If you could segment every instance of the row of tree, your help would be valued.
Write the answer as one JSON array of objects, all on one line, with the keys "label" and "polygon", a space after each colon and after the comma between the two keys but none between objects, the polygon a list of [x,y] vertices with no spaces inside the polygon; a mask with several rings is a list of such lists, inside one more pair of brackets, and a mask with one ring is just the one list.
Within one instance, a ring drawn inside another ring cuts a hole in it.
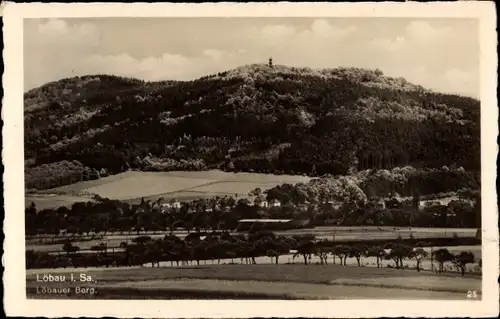
[{"label": "row of tree", "polygon": [[348,258],[355,258],[358,266],[362,266],[362,257],[376,257],[377,268],[383,266],[382,260],[389,260],[394,261],[394,268],[405,268],[403,260],[410,259],[416,260],[416,270],[421,271],[421,262],[429,257],[439,264],[439,272],[443,272],[445,263],[451,263],[457,267],[464,276],[466,264],[474,263],[474,253],[463,251],[455,255],[451,253],[446,249],[438,249],[430,255],[423,247],[427,244],[422,242],[413,247],[406,244],[401,240],[383,245],[358,244],[354,245],[340,245],[329,240],[316,241],[312,235],[288,237],[279,237],[268,231],[262,231],[247,235],[233,236],[225,233],[215,235],[209,234],[204,237],[196,236],[190,236],[182,240],[175,236],[167,235],[163,238],[153,239],[148,236],[142,236],[135,238],[131,243],[123,242],[120,246],[124,250],[117,253],[111,253],[104,243],[92,248],[96,254],[78,254],[79,248],[70,242],[65,243],[62,248],[66,256],[55,256],[32,251],[27,251],[27,268],[67,266],[122,266],[141,265],[149,263],[160,268],[160,262],[169,262],[173,264],[196,262],[211,260],[220,264],[221,259],[233,259],[240,258],[242,263],[256,264],[256,257],[266,256],[271,258],[271,263],[279,264],[279,256],[293,254],[293,258],[301,257],[306,265],[311,263],[312,256],[317,256],[320,260],[320,264],[327,265],[329,255],[334,265],[339,259],[339,264],[345,266]]}]

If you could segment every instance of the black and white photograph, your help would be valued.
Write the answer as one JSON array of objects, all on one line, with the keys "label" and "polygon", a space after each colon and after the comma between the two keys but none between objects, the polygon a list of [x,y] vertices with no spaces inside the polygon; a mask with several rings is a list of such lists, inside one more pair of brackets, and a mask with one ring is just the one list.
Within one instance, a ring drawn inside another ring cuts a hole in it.
[{"label": "black and white photograph", "polygon": [[[25,188],[16,210],[6,214],[22,216],[23,258],[15,267],[24,269],[26,299],[47,302],[61,300],[199,300],[362,300],[375,302],[387,300],[454,301],[473,307],[485,300],[485,241],[493,245],[494,256],[487,261],[498,278],[498,213],[494,186],[497,150],[495,144],[498,127],[489,131],[490,154],[484,151],[484,123],[495,126],[498,114],[496,100],[485,102],[497,88],[481,80],[485,62],[496,71],[496,60],[485,61],[486,46],[481,47],[481,19],[476,16],[298,16],[294,15],[216,16],[114,16],[111,8],[109,16],[23,16],[21,50],[19,105],[4,105],[3,113],[16,107],[22,119],[17,145],[10,146],[21,150],[24,161],[17,183]],[[494,289],[498,312],[498,283]]]}]

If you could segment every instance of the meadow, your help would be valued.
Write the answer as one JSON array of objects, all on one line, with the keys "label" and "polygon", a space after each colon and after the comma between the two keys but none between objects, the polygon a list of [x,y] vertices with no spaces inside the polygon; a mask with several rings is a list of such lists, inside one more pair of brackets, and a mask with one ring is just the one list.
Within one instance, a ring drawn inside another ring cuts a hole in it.
[{"label": "meadow", "polygon": [[[390,298],[409,299],[425,298],[450,299],[464,299],[468,290],[481,290],[481,277],[468,275],[463,277],[451,273],[438,275],[430,272],[421,272],[383,268],[361,267],[330,265],[301,265],[297,264],[279,265],[257,265],[211,265],[171,268],[167,267],[153,268],[127,268],[100,270],[84,270],[85,274],[91,276],[97,282],[87,285],[95,288],[101,298],[129,298],[140,299],[144,296],[163,298],[178,298],[184,296],[195,296],[199,298],[213,298],[219,296],[242,298],[246,297],[292,299]],[[39,271],[27,270],[27,285],[28,297],[44,297],[34,294],[34,288],[40,285],[36,281],[36,275]],[[54,275],[68,273],[63,271],[55,270],[49,272]],[[54,283],[46,285],[58,288],[62,285]],[[74,270],[75,277],[79,275],[78,271]],[[75,284],[66,282],[66,286]]]},{"label": "meadow", "polygon": [[246,197],[251,190],[258,188],[265,190],[286,183],[308,182],[311,178],[304,176],[280,175],[253,173],[230,173],[217,170],[209,171],[183,171],[161,172],[148,172],[130,171],[92,181],[86,181],[42,191],[36,195],[27,194],[25,202],[28,206],[32,201],[41,209],[62,206],[69,206],[75,202],[82,201],[88,201],[91,197],[80,194],[96,194],[106,198],[129,201],[135,203],[143,198],[147,200],[156,200],[162,197],[166,199],[188,200],[202,197],[231,196]]}]

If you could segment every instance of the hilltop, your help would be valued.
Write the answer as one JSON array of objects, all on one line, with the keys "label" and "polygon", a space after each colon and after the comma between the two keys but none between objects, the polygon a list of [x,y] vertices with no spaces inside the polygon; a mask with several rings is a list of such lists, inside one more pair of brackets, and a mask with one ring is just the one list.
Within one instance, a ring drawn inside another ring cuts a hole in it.
[{"label": "hilltop", "polygon": [[237,171],[318,175],[325,174],[342,175],[366,168],[389,168],[408,165],[416,167],[439,168],[445,165],[474,170],[480,169],[480,102],[472,98],[433,92],[403,79],[384,76],[380,70],[345,68],[319,70],[254,64],[189,81],[150,82],[107,75],[75,77],[50,83],[25,93],[25,149],[27,169],[26,176],[29,188],[47,188],[133,169],[153,171],[219,169]]}]

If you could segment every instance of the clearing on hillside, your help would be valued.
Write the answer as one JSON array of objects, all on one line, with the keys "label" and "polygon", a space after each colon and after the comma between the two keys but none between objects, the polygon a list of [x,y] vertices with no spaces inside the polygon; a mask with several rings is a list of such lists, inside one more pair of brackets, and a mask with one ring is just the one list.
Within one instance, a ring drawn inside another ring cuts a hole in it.
[{"label": "clearing on hillside", "polygon": [[193,199],[199,197],[207,197],[228,195],[233,196],[237,194],[240,197],[246,196],[252,189],[259,188],[265,190],[284,183],[295,184],[301,182],[307,182],[312,178],[305,176],[279,175],[252,173],[230,173],[217,170],[199,171],[145,172],[131,171],[103,178],[98,180],[81,182],[44,191],[43,194],[59,194],[48,196],[27,196],[25,203],[29,204],[32,200],[38,207],[48,208],[71,204],[77,201],[88,201],[89,197],[75,197],[70,201],[66,200],[67,195],[97,194],[105,198],[132,201],[143,198],[153,200],[163,197],[184,200]]}]

